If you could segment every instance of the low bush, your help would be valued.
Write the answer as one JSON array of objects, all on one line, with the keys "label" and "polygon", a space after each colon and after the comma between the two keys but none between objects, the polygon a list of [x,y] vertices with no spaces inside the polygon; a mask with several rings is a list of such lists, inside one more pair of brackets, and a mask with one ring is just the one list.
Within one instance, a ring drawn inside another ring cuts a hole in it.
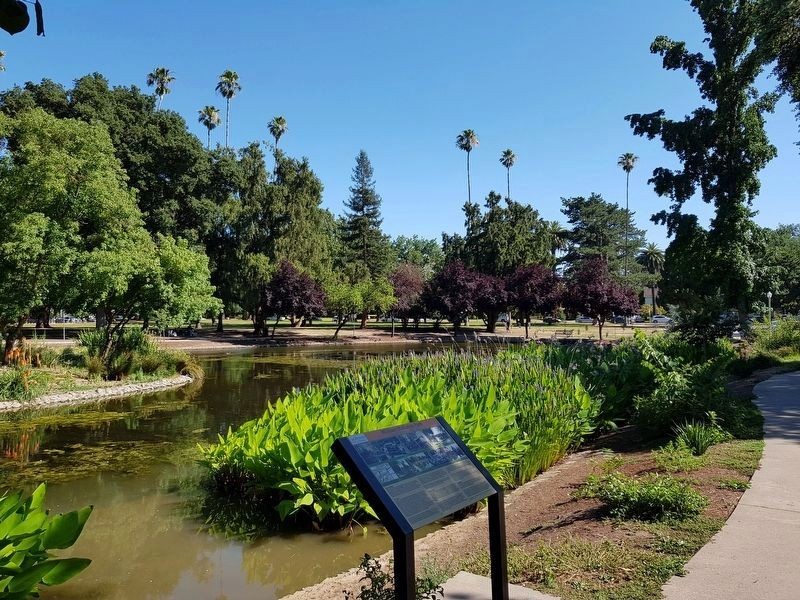
[{"label": "low bush", "polygon": [[651,393],[636,398],[636,422],[653,435],[667,435],[675,425],[688,419],[701,419],[711,410],[726,419],[732,412],[732,404],[725,387],[728,366],[735,357],[735,353],[729,344],[719,344],[704,362],[696,363],[688,362],[679,356],[673,357],[660,350],[651,340],[642,337],[637,341],[644,357],[644,363],[654,376],[655,386]]},{"label": "low bush", "polygon": [[0,598],[11,600],[23,600],[30,597],[39,597],[40,585],[51,586],[61,584],[76,576],[90,564],[91,560],[80,558],[55,559],[50,550],[69,548],[75,543],[92,511],[92,506],[77,511],[52,517],[42,507],[47,487],[43,483],[27,498],[20,492],[11,494],[7,493],[0,497],[0,564]]},{"label": "low bush", "polygon": [[593,476],[588,479],[584,492],[585,496],[598,498],[607,506],[611,515],[616,518],[649,521],[672,519],[683,520],[699,515],[709,502],[706,498],[694,490],[684,481],[668,475],[651,474],[637,479],[617,473],[600,478]]},{"label": "low bush", "polygon": [[106,346],[106,333],[102,330],[93,330],[84,332],[80,335],[79,344],[84,350],[82,357],[82,364],[89,372],[89,377],[102,377],[108,380],[121,380],[131,375],[144,376],[167,376],[175,374],[186,374],[197,380],[203,379],[203,372],[197,361],[185,352],[160,349],[154,339],[142,330],[137,328],[126,328],[118,336],[107,355],[103,357]]},{"label": "low bush", "polygon": [[700,468],[703,464],[703,460],[694,454],[685,444],[679,443],[673,440],[664,446],[652,452],[654,460],[659,467],[664,470],[671,473],[676,472],[689,472]]},{"label": "low bush", "polygon": [[779,356],[786,356],[794,354],[800,354],[800,318],[785,318],[776,320],[769,324],[758,324],[753,328],[754,346],[756,350],[766,354],[775,354]]},{"label": "low bush", "polygon": [[[366,584],[362,585],[358,595],[354,595],[347,590],[344,596],[345,600],[394,600],[396,596],[393,583],[393,577],[384,571],[379,561],[366,554],[361,561],[358,572],[364,575],[359,579]],[[437,600],[443,597],[443,590],[437,581],[432,577],[424,575],[416,578],[415,592],[414,596],[416,600]]]},{"label": "low bush", "polygon": [[42,394],[47,390],[50,378],[48,374],[29,365],[24,366],[14,366],[0,369],[0,401],[26,401],[31,400]]},{"label": "low bush", "polygon": [[696,456],[702,456],[713,445],[727,440],[731,437],[716,423],[716,419],[712,416],[709,423],[698,421],[688,421],[675,428],[676,441],[687,448]]}]

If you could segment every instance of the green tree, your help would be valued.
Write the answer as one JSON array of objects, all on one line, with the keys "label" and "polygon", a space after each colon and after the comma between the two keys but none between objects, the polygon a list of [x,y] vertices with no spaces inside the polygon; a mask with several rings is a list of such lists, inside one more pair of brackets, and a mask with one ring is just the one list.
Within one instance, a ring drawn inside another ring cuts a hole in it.
[{"label": "green tree", "polygon": [[241,90],[241,86],[239,82],[239,75],[235,71],[228,69],[219,76],[219,80],[216,86],[216,90],[226,101],[225,146],[229,148],[230,116],[230,107],[231,101]]},{"label": "green tree", "polygon": [[[656,168],[650,181],[658,194],[672,199],[670,209],[655,215],[656,222],[665,224],[672,240],[665,254],[665,285],[679,280],[702,293],[691,294],[701,304],[708,302],[746,312],[752,300],[757,276],[750,240],[753,229],[750,206],[760,189],[758,173],[776,154],[776,148],[768,142],[764,126],[764,114],[774,111],[777,94],[758,94],[754,83],[763,69],[763,57],[754,43],[759,24],[756,0],[692,0],[691,4],[701,19],[712,54],[708,58],[702,53],[689,51],[684,43],[659,35],[651,46],[651,52],[662,57],[663,67],[668,70],[683,70],[697,85],[704,104],[682,120],[667,119],[663,110],[647,114],[633,114],[626,117],[636,135],[661,139],[666,149],[675,152],[681,164],[680,169]],[[700,230],[697,219],[683,213],[683,204],[699,191],[703,201],[714,206],[714,215],[707,233]],[[698,278],[692,282],[677,272],[687,266]],[[692,267],[691,260],[702,256],[702,270]]]},{"label": "green tree", "polygon": [[204,108],[198,111],[198,120],[207,130],[207,149],[211,150],[211,132],[220,124],[220,115],[218,109],[211,105],[206,105]]},{"label": "green tree", "polygon": [[205,253],[189,247],[187,241],[158,234],[157,239],[157,254],[159,262],[161,281],[158,289],[159,293],[150,307],[144,307],[155,324],[162,329],[194,323],[206,314],[218,312],[221,308],[221,301],[215,297],[215,289],[210,282],[209,260]]},{"label": "green tree", "polygon": [[3,62],[6,56],[6,52],[4,51],[0,51],[0,72],[2,72],[6,70],[5,64]]},{"label": "green tree", "polygon": [[643,249],[639,251],[636,259],[639,264],[644,267],[652,279],[649,283],[651,294],[653,311],[656,312],[656,295],[655,290],[664,267],[665,262],[664,257],[664,253],[655,243],[650,243]]},{"label": "green tree", "polygon": [[157,103],[157,108],[160,108],[163,101],[164,96],[171,92],[170,86],[175,79],[168,68],[164,67],[158,67],[148,74],[146,81],[148,87],[154,87],[155,96],[158,98]]},{"label": "green tree", "polygon": [[499,160],[503,166],[507,169],[507,198],[510,199],[511,198],[510,187],[510,169],[514,166],[517,157],[511,149],[506,149],[502,154]]},{"label": "green tree", "polygon": [[326,305],[329,311],[333,313],[337,321],[337,326],[332,339],[337,340],[340,331],[344,325],[364,310],[365,304],[364,296],[368,282],[362,282],[352,284],[341,278],[330,279],[325,287]]},{"label": "green tree", "polygon": [[581,261],[598,256],[606,261],[613,276],[625,279],[633,288],[637,274],[630,270],[626,279],[624,268],[626,250],[637,252],[645,245],[645,231],[635,228],[631,213],[621,208],[616,204],[605,201],[601,195],[593,193],[588,198],[584,197],[562,198],[562,212],[566,216],[571,229],[568,235],[569,247],[564,259],[568,266],[568,270],[574,269]]},{"label": "green tree", "polygon": [[162,233],[185,238],[194,243],[202,241],[212,223],[213,206],[208,202],[204,190],[208,178],[209,160],[200,140],[189,131],[185,120],[173,111],[159,111],[155,109],[155,99],[134,86],[109,88],[108,80],[96,73],[79,78],[70,90],[49,80],[13,88],[0,94],[0,110],[11,117],[38,106],[56,117],[77,119],[87,122],[100,122],[107,127],[117,156],[127,174],[129,186],[137,190],[138,205],[144,215],[146,228],[153,234]]},{"label": "green tree", "polygon": [[759,23],[757,38],[757,46],[762,53],[765,62],[774,62],[774,73],[780,82],[779,91],[787,94],[795,105],[796,113],[800,119],[800,0],[762,0],[758,3]]},{"label": "green tree", "polygon": [[286,119],[282,116],[277,116],[269,121],[268,128],[270,133],[275,141],[275,147],[277,148],[280,139],[286,132],[288,128]]},{"label": "green tree", "polygon": [[544,234],[547,238],[549,242],[549,247],[551,252],[553,271],[555,274],[559,262],[558,253],[566,251],[569,247],[569,236],[570,232],[563,227],[558,221],[546,221],[544,225]]},{"label": "green tree", "polygon": [[[342,230],[342,239],[347,256],[347,260],[352,281],[371,280],[377,283],[381,278],[385,279],[392,265],[390,242],[381,229],[382,220],[380,214],[381,199],[375,188],[373,168],[365,151],[361,150],[356,159],[356,163],[351,177],[350,198],[345,202],[346,212]],[[365,328],[369,306],[362,313],[361,327]]]},{"label": "green tree", "polygon": [[466,152],[467,162],[466,160],[467,168],[468,196],[468,202],[471,203],[471,190],[470,167],[470,155],[472,150],[480,144],[476,133],[472,129],[468,129],[461,132],[456,139],[456,144],[457,148]]},{"label": "green tree", "polygon": [[464,207],[466,232],[465,236],[443,234],[443,244],[446,263],[457,259],[471,269],[487,275],[505,276],[511,273],[519,266],[532,263],[551,265],[550,241],[547,236],[545,223],[531,206],[506,199],[505,205],[501,204],[501,195],[491,191],[486,199],[483,213],[477,204],[466,203]]},{"label": "green tree", "polygon": [[141,217],[132,194],[125,184],[125,174],[116,158],[107,130],[100,124],[92,125],[73,120],[57,119],[38,108],[21,113],[15,119],[0,114],[0,135],[7,140],[9,149],[0,160],[0,205],[6,224],[0,231],[0,326],[4,337],[6,356],[21,335],[24,323],[35,307],[59,305],[65,308],[86,308],[94,298],[84,276],[93,252],[119,240],[127,240],[141,232],[149,240],[141,225]]},{"label": "green tree", "polygon": [[440,270],[444,263],[444,255],[440,243],[434,239],[427,239],[414,235],[410,237],[400,235],[392,241],[392,247],[399,263],[408,263],[420,268],[424,279],[427,280]]},{"label": "green tree", "polygon": [[268,187],[267,221],[270,231],[270,249],[268,253],[275,263],[285,260],[290,262],[322,284],[330,277],[337,234],[336,222],[330,212],[321,207],[323,186],[307,159],[298,160],[284,155],[280,150],[276,150],[276,169],[273,181]]},{"label": "green tree", "polygon": [[[638,161],[638,157],[632,153],[625,153],[619,157],[617,165],[622,168],[626,175],[626,201],[625,210],[629,215],[629,188],[630,174],[634,168],[637,161]],[[629,234],[627,226],[630,219],[626,219],[625,241],[624,250],[624,277],[627,277],[628,273],[628,262],[629,258],[628,237]]]}]

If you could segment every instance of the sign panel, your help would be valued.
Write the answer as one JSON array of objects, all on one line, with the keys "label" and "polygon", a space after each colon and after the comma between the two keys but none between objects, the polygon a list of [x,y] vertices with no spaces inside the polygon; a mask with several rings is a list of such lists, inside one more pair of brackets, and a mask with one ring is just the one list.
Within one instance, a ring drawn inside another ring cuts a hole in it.
[{"label": "sign panel", "polygon": [[426,525],[496,493],[496,489],[475,462],[473,457],[465,452],[463,446],[437,418],[343,438],[342,446],[362,471],[366,469],[413,529]]}]

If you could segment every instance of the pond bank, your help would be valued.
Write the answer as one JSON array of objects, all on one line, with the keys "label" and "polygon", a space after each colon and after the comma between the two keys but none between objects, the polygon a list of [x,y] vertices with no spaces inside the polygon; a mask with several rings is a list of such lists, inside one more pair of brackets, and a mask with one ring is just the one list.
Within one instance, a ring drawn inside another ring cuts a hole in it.
[{"label": "pond bank", "polygon": [[[595,463],[593,459],[601,454],[595,451],[590,450],[573,453],[531,481],[512,491],[505,494],[506,530],[509,541],[514,541],[531,526],[532,515],[541,516],[541,512],[552,503],[563,500],[563,491],[582,482],[591,471]],[[417,566],[417,576],[421,575],[426,565],[445,566],[483,548],[488,548],[488,514],[485,509],[475,515],[448,525],[415,541],[415,555]],[[362,575],[356,568],[350,570],[284,597],[282,600],[326,600],[343,597],[346,591],[357,593],[363,584]],[[390,551],[380,556],[378,561],[387,566],[394,553]]]},{"label": "pond bank", "polygon": [[191,377],[184,375],[178,375],[153,381],[112,385],[86,390],[48,394],[29,401],[8,401],[0,402],[0,413],[5,413],[38,408],[45,408],[65,406],[71,406],[130,395],[154,392],[184,386],[192,381]]}]

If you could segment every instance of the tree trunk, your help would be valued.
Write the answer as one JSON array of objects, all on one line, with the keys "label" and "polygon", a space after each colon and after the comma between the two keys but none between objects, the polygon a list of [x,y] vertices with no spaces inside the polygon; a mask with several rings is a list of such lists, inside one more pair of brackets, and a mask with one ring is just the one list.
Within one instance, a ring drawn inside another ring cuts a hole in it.
[{"label": "tree trunk", "polygon": [[493,333],[496,331],[496,327],[497,313],[487,313],[487,320],[486,331],[489,333]]},{"label": "tree trunk", "polygon": [[656,301],[655,286],[651,286],[652,307],[652,314],[655,315],[656,313]]},{"label": "tree trunk", "polygon": [[340,331],[347,322],[347,318],[346,320],[343,315],[340,315],[340,320],[338,324],[332,339],[337,340]]},{"label": "tree trunk", "polygon": [[626,212],[625,235],[625,245],[624,250],[625,254],[624,261],[624,276],[626,279],[627,284],[628,268],[628,239],[629,235],[628,228],[628,224],[630,219],[629,214],[629,180],[630,172],[626,170]]},{"label": "tree trunk", "polygon": [[470,151],[467,151],[467,165],[468,187],[468,202],[472,203],[471,202],[471,191],[470,168]]},{"label": "tree trunk", "polygon": [[366,327],[367,322],[368,318],[368,310],[365,309],[365,310],[362,314],[361,318],[360,329],[365,329]]},{"label": "tree trunk", "polygon": [[510,168],[507,167],[507,199],[509,200],[511,199],[510,192]]},{"label": "tree trunk", "polygon": [[274,339],[275,335],[277,326],[280,320],[280,316],[278,316],[273,326],[272,338],[273,337]]},{"label": "tree trunk", "polygon": [[603,329],[604,321],[599,319],[598,318],[599,336],[599,340],[602,341],[603,339]]},{"label": "tree trunk", "polygon": [[525,340],[529,339],[529,331],[530,317],[526,315],[525,322]]},{"label": "tree trunk", "polygon": [[224,317],[224,311],[220,311],[218,315],[217,327],[216,332],[220,333],[224,331],[223,325]]},{"label": "tree trunk", "polygon": [[229,148],[229,137],[230,115],[230,98],[226,98],[226,128],[225,139],[226,149]]},{"label": "tree trunk", "polygon": [[209,150],[210,152],[211,136],[211,128],[208,128],[207,133],[207,150]]}]

